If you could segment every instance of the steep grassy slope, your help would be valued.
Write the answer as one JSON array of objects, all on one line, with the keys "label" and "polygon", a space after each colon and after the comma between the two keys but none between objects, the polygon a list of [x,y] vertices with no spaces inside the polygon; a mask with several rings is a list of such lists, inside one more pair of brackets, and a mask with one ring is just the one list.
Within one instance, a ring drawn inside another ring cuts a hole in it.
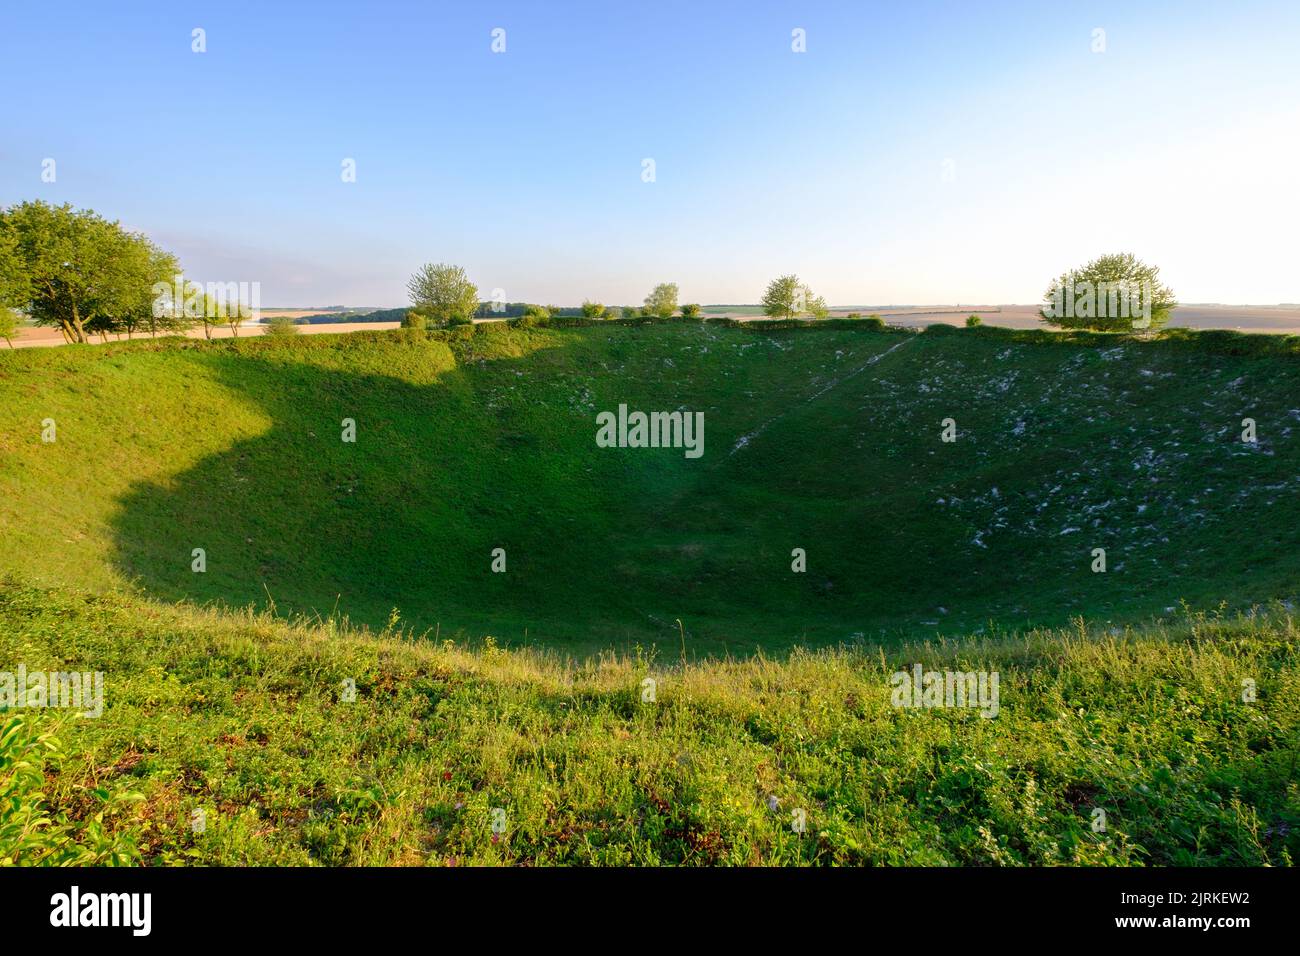
[{"label": "steep grassy slope", "polygon": [[[159,598],[259,602],[381,625],[394,613],[416,628],[577,650],[663,642],[695,655],[915,635],[1063,623],[1075,613],[1117,623],[1165,613],[1184,599],[1197,606],[1293,598],[1300,589],[1300,365],[1294,346],[1239,350],[1229,338],[1156,341],[941,330],[921,335],[838,326],[758,332],[711,322],[629,327],[612,323],[564,330],[482,327],[459,334],[366,333],[289,341],[169,342],[0,353],[0,569],[39,584],[103,589],[130,583]],[[683,409],[705,412],[705,455],[693,461],[674,449],[598,449],[595,414],[625,404],[644,411]],[[1240,442],[1243,417],[1256,419],[1260,442]],[[807,549],[808,572],[791,573],[791,549]],[[356,419],[357,443],[339,441],[342,419]],[[1095,547],[1107,549],[1107,573],[1089,571]],[[958,441],[940,442],[941,421],[956,419]],[[506,550],[507,573],[491,573],[491,551]],[[192,549],[206,549],[207,573],[191,571]],[[57,442],[41,442],[41,422],[56,420]]]},{"label": "steep grassy slope", "polygon": [[[151,604],[134,599],[34,590],[11,583],[0,591],[0,661],[24,661],[30,669],[102,668],[106,673],[104,716],[55,722],[56,714],[18,711],[18,718],[55,732],[68,755],[56,774],[46,766],[47,803],[89,855],[158,863],[488,864],[1156,864],[1287,865],[1300,853],[1300,643],[1292,616],[1186,617],[1170,627],[1112,637],[1078,630],[878,652],[844,650],[665,667],[643,658],[609,656],[580,665],[528,651],[472,650],[412,638]],[[890,673],[919,663],[928,668],[1000,672],[1000,710],[993,720],[964,709],[904,710],[891,705]],[[0,737],[0,769],[16,756],[44,759],[18,735]],[[98,837],[90,820],[108,797],[120,798]],[[48,842],[37,837],[18,862],[38,861]],[[645,701],[642,681],[656,679],[655,700]],[[8,800],[0,808],[0,838],[11,817]],[[355,682],[356,700],[340,699],[347,679]],[[1256,700],[1242,699],[1245,680],[1255,681]],[[16,852],[0,839],[0,859]]]}]

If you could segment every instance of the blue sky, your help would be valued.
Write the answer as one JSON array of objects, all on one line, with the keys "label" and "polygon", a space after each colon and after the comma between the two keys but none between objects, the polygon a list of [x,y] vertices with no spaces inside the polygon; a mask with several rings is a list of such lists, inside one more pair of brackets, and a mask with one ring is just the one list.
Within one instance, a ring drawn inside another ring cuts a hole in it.
[{"label": "blue sky", "polygon": [[[551,2],[9,3],[0,8],[0,204],[37,198],[89,207],[147,233],[179,256],[191,279],[261,282],[263,306],[401,305],[406,277],[423,261],[455,261],[488,293],[534,302],[638,302],[655,282],[678,281],[684,302],[756,302],[770,277],[793,270],[833,304],[1035,302],[1052,276],[1105,251],[1131,251],[1158,265],[1181,300],[1265,303],[1300,300],[1295,234],[1300,208],[1300,3],[1286,2],[1180,3]],[[192,29],[206,31],[206,53],[192,53]],[[505,29],[506,52],[491,52],[493,28]],[[793,29],[806,30],[806,53],[792,52]],[[342,182],[343,160],[356,160],[356,183]],[[56,181],[41,181],[44,159],[55,159]],[[643,182],[643,159],[655,160],[655,182]],[[1095,28],[1105,30],[1105,52],[1093,52]]]}]

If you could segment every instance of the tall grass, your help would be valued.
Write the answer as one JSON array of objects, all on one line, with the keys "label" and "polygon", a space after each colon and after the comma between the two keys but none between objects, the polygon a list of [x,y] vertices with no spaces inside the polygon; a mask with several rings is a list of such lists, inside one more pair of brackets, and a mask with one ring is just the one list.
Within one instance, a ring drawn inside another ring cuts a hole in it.
[{"label": "tall grass", "polygon": [[[1237,616],[1190,615],[1173,626],[1110,635],[1087,627],[903,646],[864,645],[684,664],[643,651],[578,660],[540,650],[509,651],[488,640],[465,644],[391,627],[376,633],[338,619],[285,621],[265,611],[223,612],[11,585],[0,599],[0,661],[101,668],[108,674],[105,716],[64,724],[68,759],[45,787],[49,804],[73,824],[96,811],[88,786],[138,792],[145,800],[110,822],[111,839],[131,842],[146,862],[248,864],[537,864],[1290,865],[1300,847],[1300,790],[1297,785],[1300,667],[1295,619],[1282,610]],[[927,667],[1000,672],[1002,707],[994,720],[955,709],[901,710],[891,704],[890,675],[919,662]],[[207,828],[196,834],[189,822],[198,807],[206,811]],[[505,810],[505,831],[492,832],[495,808]],[[807,815],[804,833],[793,828],[794,810]],[[1242,699],[1245,680],[1254,681],[1254,702]]]}]

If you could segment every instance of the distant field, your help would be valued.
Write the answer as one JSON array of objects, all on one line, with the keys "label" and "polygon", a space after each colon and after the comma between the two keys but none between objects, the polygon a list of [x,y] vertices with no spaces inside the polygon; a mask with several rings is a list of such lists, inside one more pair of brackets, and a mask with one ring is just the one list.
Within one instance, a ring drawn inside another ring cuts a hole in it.
[{"label": "distant field", "polygon": [[[1182,306],[1174,310],[1169,326],[1176,328],[1205,329],[1300,334],[1300,308],[1240,306]],[[844,315],[849,311],[876,312],[890,324],[919,327],[938,322],[961,326],[969,314],[978,314],[986,325],[1020,329],[1044,328],[1035,305],[1005,305],[1000,306],[934,307],[833,310],[832,315]]]},{"label": "distant field", "polygon": [[[857,307],[832,309],[829,317],[845,317],[851,312],[880,315],[888,324],[917,329],[936,323],[962,325],[969,314],[978,314],[988,326],[1021,329],[1045,328],[1037,313],[1037,305],[1007,305],[1003,306],[933,307]],[[1197,329],[1215,329],[1300,334],[1300,307],[1210,306],[1185,306],[1175,310],[1170,326]],[[299,330],[304,334],[315,334],[398,328],[399,321],[369,322],[360,313],[353,321],[302,325]],[[14,340],[14,346],[22,347],[65,344],[61,334],[54,328],[26,327]],[[722,306],[702,306],[702,312],[705,316],[763,320],[761,306]],[[298,318],[324,315],[320,310],[262,310],[263,319],[279,316]],[[262,329],[254,325],[241,330],[240,336],[259,335]],[[228,328],[212,332],[212,338],[233,338]],[[203,330],[199,327],[186,333],[189,338],[204,338]],[[475,322],[496,321],[476,318]]]}]

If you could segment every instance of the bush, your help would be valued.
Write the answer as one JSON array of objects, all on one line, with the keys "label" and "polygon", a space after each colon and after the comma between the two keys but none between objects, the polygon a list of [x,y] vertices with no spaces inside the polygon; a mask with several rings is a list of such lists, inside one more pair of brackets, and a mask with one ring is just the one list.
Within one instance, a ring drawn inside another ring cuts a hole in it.
[{"label": "bush", "polygon": [[886,328],[886,324],[880,315],[874,313],[861,321],[870,328],[882,330]]},{"label": "bush", "polygon": [[537,305],[528,305],[523,315],[508,322],[510,326],[518,328],[530,328],[542,326],[549,324],[551,319],[551,311],[545,307]]},{"label": "bush", "polygon": [[263,334],[274,336],[290,336],[299,334],[299,329],[296,323],[292,318],[285,316],[276,316],[268,319],[263,328]]},{"label": "bush", "polygon": [[846,318],[855,320],[861,318],[861,313],[855,312],[851,312],[847,314]]},{"label": "bush", "polygon": [[143,802],[143,795],[122,791],[112,795],[102,787],[91,792],[102,806],[86,820],[69,821],[66,812],[52,813],[46,805],[43,789],[46,766],[57,771],[62,747],[52,731],[41,731],[31,719],[21,715],[7,718],[0,726],[0,855],[0,866],[25,865],[60,866],[128,865],[139,863],[140,854],[128,836],[108,834],[103,825],[104,814],[124,803]]},{"label": "bush", "polygon": [[449,326],[470,324],[480,305],[477,288],[468,278],[463,268],[454,265],[438,263],[424,265],[408,282],[407,288],[414,306],[438,325]]},{"label": "bush", "polygon": [[965,321],[965,327],[972,328],[982,325],[982,321],[980,316],[976,314],[970,314]]},{"label": "bush", "polygon": [[701,314],[701,306],[698,304],[686,304],[681,307],[681,314],[683,318],[694,319],[699,318]]},{"label": "bush", "polygon": [[1176,304],[1174,293],[1159,281],[1159,268],[1147,265],[1129,252],[1102,256],[1057,277],[1045,293],[1040,318],[1049,325],[1065,329],[1085,329],[1104,332],[1139,332],[1146,334],[1159,329],[1167,323]]},{"label": "bush", "polygon": [[427,329],[427,321],[426,317],[418,312],[412,310],[406,312],[401,321],[401,327],[420,331]]}]

